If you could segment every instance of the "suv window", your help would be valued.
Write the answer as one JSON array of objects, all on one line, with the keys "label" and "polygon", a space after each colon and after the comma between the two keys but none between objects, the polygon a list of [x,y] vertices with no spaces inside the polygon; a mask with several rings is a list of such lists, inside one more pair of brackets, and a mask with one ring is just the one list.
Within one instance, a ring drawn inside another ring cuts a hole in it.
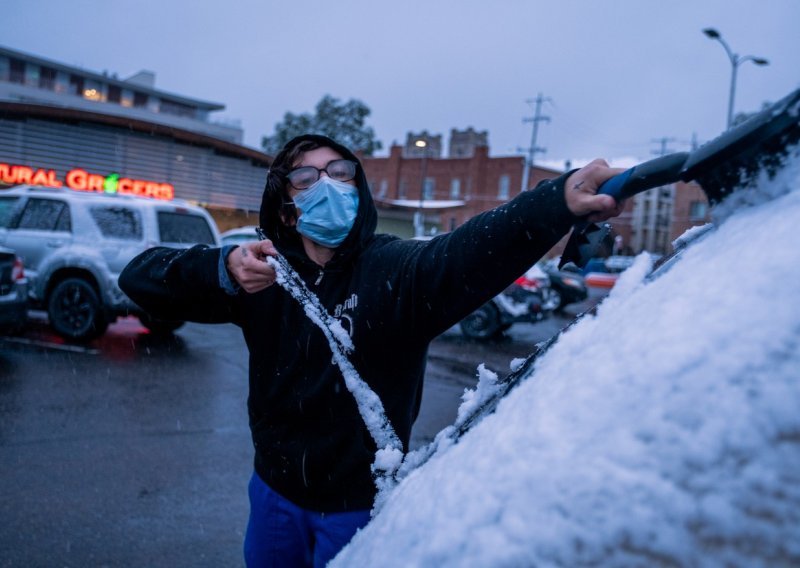
[{"label": "suv window", "polygon": [[103,236],[113,238],[132,240],[141,240],[143,236],[143,230],[140,216],[138,211],[122,207],[91,207],[90,214]]},{"label": "suv window", "polygon": [[71,231],[71,225],[69,213],[69,209],[66,203],[57,200],[32,198],[28,200],[20,216],[17,224],[17,228],[22,229],[27,229],[57,231]]},{"label": "suv window", "polygon": [[172,243],[204,244],[215,245],[214,236],[205,218],[198,215],[160,211],[157,215],[160,235],[160,241]]},{"label": "suv window", "polygon": [[15,215],[14,215],[19,201],[19,197],[0,197],[0,228],[7,228],[10,224]]}]

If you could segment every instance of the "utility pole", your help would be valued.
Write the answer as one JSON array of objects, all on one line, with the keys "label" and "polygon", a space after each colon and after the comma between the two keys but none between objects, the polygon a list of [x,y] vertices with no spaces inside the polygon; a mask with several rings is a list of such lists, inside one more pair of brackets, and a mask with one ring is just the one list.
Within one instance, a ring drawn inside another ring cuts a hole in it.
[{"label": "utility pole", "polygon": [[660,150],[652,151],[652,154],[659,156],[663,156],[673,151],[667,148],[668,143],[677,140],[673,137],[664,137],[656,139],[652,139],[651,142],[660,144]]},{"label": "utility pole", "polygon": [[535,153],[539,152],[546,153],[546,149],[536,145],[538,133],[538,126],[540,121],[549,122],[550,118],[541,114],[542,104],[546,101],[553,100],[548,97],[544,97],[540,92],[536,99],[529,99],[525,102],[529,104],[535,103],[535,111],[533,117],[524,118],[522,122],[533,122],[531,143],[529,148],[522,150],[527,150],[527,158],[524,165],[521,188],[521,192],[528,189],[530,169],[534,166]]}]

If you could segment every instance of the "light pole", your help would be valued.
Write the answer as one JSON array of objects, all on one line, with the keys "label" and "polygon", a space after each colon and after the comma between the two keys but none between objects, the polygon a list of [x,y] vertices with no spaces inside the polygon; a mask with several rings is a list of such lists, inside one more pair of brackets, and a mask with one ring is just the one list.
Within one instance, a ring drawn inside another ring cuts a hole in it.
[{"label": "light pole", "polygon": [[423,139],[419,139],[415,141],[415,146],[422,150],[421,176],[420,189],[420,194],[418,210],[414,217],[414,221],[415,237],[419,237],[424,236],[424,212],[425,186],[425,182],[427,166],[427,141]]},{"label": "light pole", "polygon": [[735,94],[738,66],[747,61],[751,61],[755,64],[760,66],[769,65],[768,59],[757,57],[752,55],[740,56],[732,51],[728,44],[724,40],[716,29],[712,28],[707,28],[702,31],[709,38],[714,39],[720,42],[724,48],[730,60],[732,67],[727,123],[727,129],[731,127],[733,120],[733,115]]}]

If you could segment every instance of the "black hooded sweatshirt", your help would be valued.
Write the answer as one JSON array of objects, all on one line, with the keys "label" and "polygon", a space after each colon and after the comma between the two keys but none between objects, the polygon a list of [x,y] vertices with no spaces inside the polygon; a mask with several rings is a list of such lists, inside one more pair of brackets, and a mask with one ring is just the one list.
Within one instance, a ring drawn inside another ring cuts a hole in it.
[{"label": "black hooded sweatshirt", "polygon": [[[503,206],[476,216],[456,230],[425,242],[375,234],[377,213],[360,163],[356,179],[359,201],[356,223],[324,269],[307,258],[296,231],[267,225],[262,201],[262,228],[328,310],[349,332],[356,349],[349,357],[356,370],[381,399],[389,419],[407,452],[412,425],[419,412],[427,351],[430,341],[507,287],[564,236],[576,219],[568,210],[563,193],[564,176],[524,192]],[[371,508],[376,491],[370,469],[376,449],[322,332],[306,316],[301,305],[277,284],[259,292],[228,294],[219,285],[219,249],[199,246],[184,250],[153,248],[141,254],[126,267],[119,279],[122,290],[154,317],[210,323],[232,322],[241,327],[249,352],[249,419],[255,451],[255,471],[273,489],[301,507],[322,512],[337,512]],[[351,151],[325,137],[308,135],[291,141],[288,147],[302,140],[314,140],[357,162]]]}]

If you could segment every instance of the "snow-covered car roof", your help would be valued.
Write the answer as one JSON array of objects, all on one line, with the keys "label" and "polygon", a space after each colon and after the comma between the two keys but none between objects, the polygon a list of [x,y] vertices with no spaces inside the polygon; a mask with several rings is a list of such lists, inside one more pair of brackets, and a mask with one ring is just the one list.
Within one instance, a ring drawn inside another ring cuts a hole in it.
[{"label": "snow-covered car roof", "polygon": [[258,237],[256,231],[256,226],[253,225],[249,226],[244,226],[228,230],[220,234],[220,239],[223,245],[230,244],[239,244],[243,242],[253,241],[257,241]]},{"label": "snow-covered car roof", "polygon": [[406,478],[390,494],[379,512],[330,566],[630,566],[643,565],[720,566],[800,565],[800,307],[797,291],[800,273],[795,243],[800,222],[800,167],[797,160],[773,181],[761,183],[745,200],[734,194],[717,207],[718,225],[697,238],[660,277],[645,280],[653,262],[649,255],[639,255],[595,314],[581,319],[532,366],[527,379],[457,443],[440,452]]}]

